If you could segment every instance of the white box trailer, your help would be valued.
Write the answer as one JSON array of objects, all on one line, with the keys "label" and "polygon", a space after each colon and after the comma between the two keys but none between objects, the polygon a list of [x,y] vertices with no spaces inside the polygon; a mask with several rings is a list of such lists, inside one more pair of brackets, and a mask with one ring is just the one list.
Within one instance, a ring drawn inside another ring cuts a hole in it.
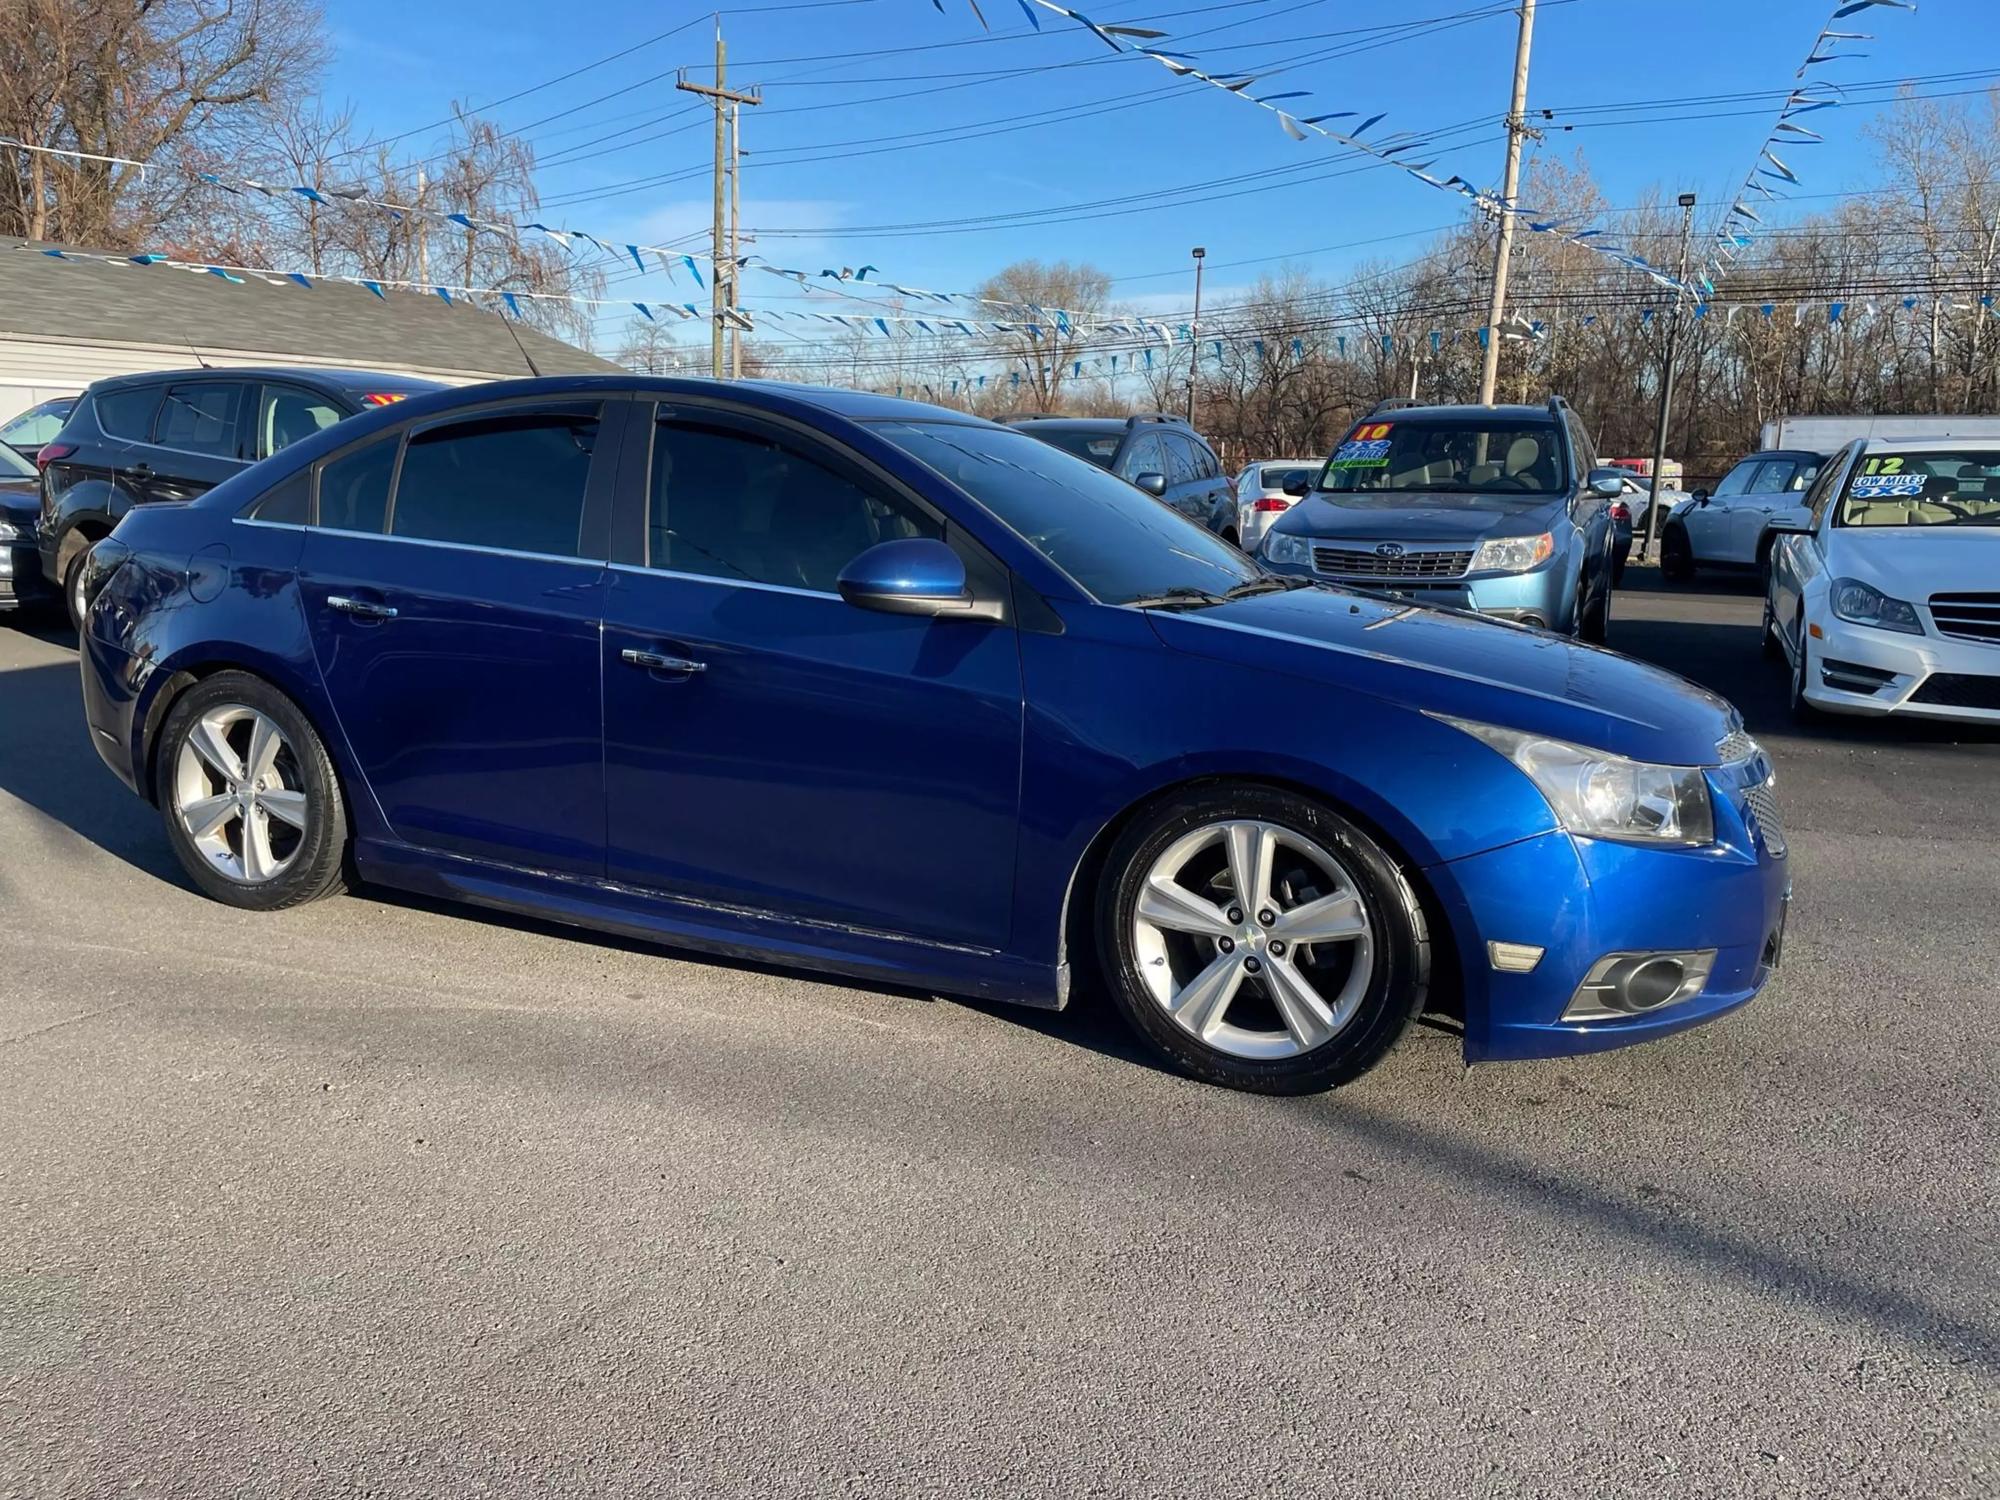
[{"label": "white box trailer", "polygon": [[1841,415],[1837,416],[1788,416],[1764,423],[1759,447],[1764,450],[1792,449],[1830,454],[1856,438],[1957,438],[2000,443],[2000,414]]}]

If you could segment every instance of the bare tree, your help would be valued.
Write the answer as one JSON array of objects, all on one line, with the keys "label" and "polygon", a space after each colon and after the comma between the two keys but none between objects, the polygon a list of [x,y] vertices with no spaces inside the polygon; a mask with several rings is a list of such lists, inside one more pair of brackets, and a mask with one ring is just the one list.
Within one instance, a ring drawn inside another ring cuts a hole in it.
[{"label": "bare tree", "polygon": [[988,354],[1005,362],[1009,388],[1016,388],[1012,376],[1018,372],[1021,403],[1043,411],[1057,411],[1063,388],[1085,350],[1108,299],[1110,276],[1088,264],[1024,260],[1004,268],[980,289],[994,322],[1007,325],[988,342]]}]

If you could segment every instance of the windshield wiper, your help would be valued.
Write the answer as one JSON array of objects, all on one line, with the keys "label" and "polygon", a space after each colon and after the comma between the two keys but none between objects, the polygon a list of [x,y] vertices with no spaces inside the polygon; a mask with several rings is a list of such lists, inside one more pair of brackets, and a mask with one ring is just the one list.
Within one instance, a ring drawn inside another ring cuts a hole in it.
[{"label": "windshield wiper", "polygon": [[1315,585],[1313,579],[1295,575],[1267,575],[1229,588],[1222,597],[1231,600],[1277,591],[1290,591]]},{"label": "windshield wiper", "polygon": [[1227,602],[1226,596],[1196,587],[1174,586],[1151,595],[1144,595],[1125,601],[1128,607],[1140,609],[1204,608],[1216,606]]}]

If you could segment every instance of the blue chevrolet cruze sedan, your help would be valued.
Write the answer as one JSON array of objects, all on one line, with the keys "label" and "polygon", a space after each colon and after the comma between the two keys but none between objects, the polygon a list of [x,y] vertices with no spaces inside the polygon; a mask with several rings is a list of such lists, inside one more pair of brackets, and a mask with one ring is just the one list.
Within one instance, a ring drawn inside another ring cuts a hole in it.
[{"label": "blue chevrolet cruze sedan", "polygon": [[1727,704],[1672,674],[1552,634],[1266,572],[1216,537],[1100,469],[1020,432],[924,404],[777,384],[592,377],[503,383],[420,396],[329,428],[191,501],[137,507],[92,554],[81,659],[92,740],[116,774],[159,809],[175,853],[203,892],[248,911],[285,909],[358,879],[713,952],[1057,1009],[1087,974],[1160,1055],[1196,1078],[1274,1094],[1327,1089],[1373,1066],[1421,1010],[1462,1017],[1468,1059],[1543,1057],[1620,1046],[1716,1017],[1754,996],[1778,960],[1790,884],[1769,765]]}]

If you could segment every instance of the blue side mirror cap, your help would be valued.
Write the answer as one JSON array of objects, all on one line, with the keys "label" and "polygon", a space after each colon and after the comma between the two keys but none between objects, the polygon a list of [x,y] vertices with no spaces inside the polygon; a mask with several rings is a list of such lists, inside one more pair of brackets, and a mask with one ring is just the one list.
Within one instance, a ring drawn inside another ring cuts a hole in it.
[{"label": "blue side mirror cap", "polygon": [[836,580],[840,595],[851,605],[883,612],[920,615],[977,614],[962,559],[944,542],[928,538],[909,538],[876,544],[862,553],[843,569]]}]

